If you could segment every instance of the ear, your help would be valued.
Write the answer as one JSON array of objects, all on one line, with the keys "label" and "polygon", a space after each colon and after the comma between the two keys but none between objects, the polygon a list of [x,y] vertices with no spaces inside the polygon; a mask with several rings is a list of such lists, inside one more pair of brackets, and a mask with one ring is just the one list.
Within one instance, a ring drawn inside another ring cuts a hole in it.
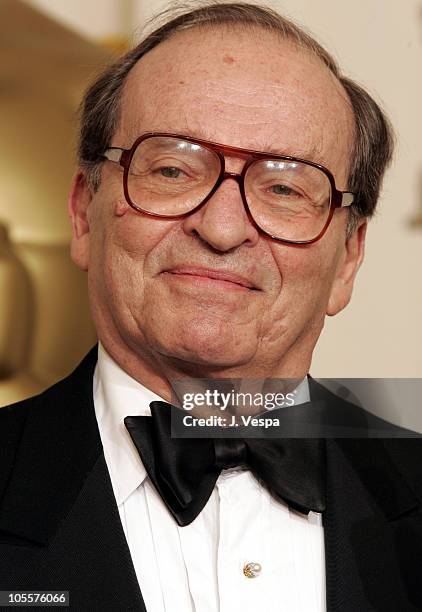
[{"label": "ear", "polygon": [[89,248],[90,230],[88,218],[88,208],[93,196],[92,192],[88,185],[85,173],[80,169],[73,178],[68,201],[68,210],[72,226],[71,256],[73,261],[83,270],[88,270],[89,264]]},{"label": "ear", "polygon": [[355,278],[364,257],[365,238],[366,234],[367,224],[367,220],[362,220],[351,236],[346,240],[343,253],[339,263],[334,281],[332,287],[326,311],[327,315],[331,316],[335,315],[346,307],[351,298]]}]

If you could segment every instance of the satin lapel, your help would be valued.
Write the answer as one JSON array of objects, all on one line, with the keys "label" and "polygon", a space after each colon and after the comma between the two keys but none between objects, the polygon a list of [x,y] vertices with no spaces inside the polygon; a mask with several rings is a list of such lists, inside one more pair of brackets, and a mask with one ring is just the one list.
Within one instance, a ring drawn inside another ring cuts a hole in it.
[{"label": "satin lapel", "polygon": [[20,440],[17,453],[10,448],[5,455],[12,467],[7,468],[8,480],[0,505],[0,566],[4,564],[0,576],[1,587],[40,589],[47,585],[52,588],[73,590],[73,606],[80,602],[74,609],[126,609],[144,611],[145,608],[120,520],[104,456],[93,404],[92,381],[98,352],[95,347],[72,375],[41,395],[22,404],[19,418],[13,419],[13,407],[10,414],[15,427],[11,430],[16,444]]},{"label": "satin lapel", "polygon": [[41,395],[21,404],[27,413],[14,463],[0,507],[0,529],[39,544],[47,544],[55,533],[60,522],[72,506],[84,482],[102,451],[102,446],[94,411],[92,395],[92,379],[96,361],[96,349],[92,350],[71,376],[57,384]]},{"label": "satin lapel", "polygon": [[[418,499],[414,491],[400,472],[387,448],[391,441],[371,439],[327,439],[326,444],[327,472],[327,509],[323,516],[326,558],[327,612],[334,612],[379,612],[408,612],[422,609],[420,562],[422,547],[422,518],[418,510]],[[422,443],[417,440],[396,440],[392,442],[405,457],[411,444],[414,449]]]}]

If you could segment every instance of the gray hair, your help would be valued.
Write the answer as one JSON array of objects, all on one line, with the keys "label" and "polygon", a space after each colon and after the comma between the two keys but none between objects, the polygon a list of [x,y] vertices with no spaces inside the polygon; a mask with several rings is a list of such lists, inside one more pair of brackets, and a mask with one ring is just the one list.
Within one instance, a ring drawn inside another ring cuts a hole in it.
[{"label": "gray hair", "polygon": [[388,119],[380,107],[366,91],[351,79],[343,76],[335,59],[313,38],[302,29],[270,8],[244,3],[218,3],[212,2],[193,9],[182,7],[167,9],[154,19],[152,23],[161,23],[137,45],[104,71],[88,89],[81,105],[81,121],[79,145],[79,164],[86,172],[88,183],[93,190],[98,189],[104,150],[109,147],[120,118],[120,103],[125,82],[130,71],[139,60],[152,49],[178,32],[193,28],[227,26],[265,29],[293,42],[298,48],[306,50],[321,60],[341,83],[349,98],[354,117],[354,144],[350,154],[348,189],[357,195],[350,209],[348,235],[352,232],[360,218],[371,217],[375,210],[384,173],[391,160],[394,146],[394,134]]}]

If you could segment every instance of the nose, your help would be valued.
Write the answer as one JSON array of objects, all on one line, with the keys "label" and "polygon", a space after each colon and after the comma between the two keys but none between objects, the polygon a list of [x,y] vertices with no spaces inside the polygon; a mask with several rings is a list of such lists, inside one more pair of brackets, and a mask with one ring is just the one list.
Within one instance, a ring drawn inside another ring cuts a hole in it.
[{"label": "nose", "polygon": [[216,191],[204,205],[183,220],[183,228],[186,233],[198,236],[216,250],[222,252],[228,252],[243,245],[250,247],[255,245],[259,238],[259,233],[249,216],[241,195],[241,175],[231,172],[225,172],[221,182]]}]

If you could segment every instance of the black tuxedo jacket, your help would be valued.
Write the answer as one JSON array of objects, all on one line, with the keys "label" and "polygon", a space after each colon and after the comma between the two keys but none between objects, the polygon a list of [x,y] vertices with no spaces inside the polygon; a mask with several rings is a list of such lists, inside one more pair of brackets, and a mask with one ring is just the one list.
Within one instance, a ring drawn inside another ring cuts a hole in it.
[{"label": "black tuxedo jacket", "polygon": [[[92,391],[92,379],[97,357],[95,348],[71,375],[39,396],[0,410],[0,590],[70,590],[70,609],[77,611],[145,611],[145,607],[121,524],[105,461],[94,410]],[[323,516],[326,559],[326,582],[327,608],[328,612],[405,612],[422,610],[422,441],[418,439],[328,439],[326,445],[327,475],[327,509]],[[328,392],[320,390],[328,404],[338,400]],[[340,409],[348,409],[345,401]]]}]

